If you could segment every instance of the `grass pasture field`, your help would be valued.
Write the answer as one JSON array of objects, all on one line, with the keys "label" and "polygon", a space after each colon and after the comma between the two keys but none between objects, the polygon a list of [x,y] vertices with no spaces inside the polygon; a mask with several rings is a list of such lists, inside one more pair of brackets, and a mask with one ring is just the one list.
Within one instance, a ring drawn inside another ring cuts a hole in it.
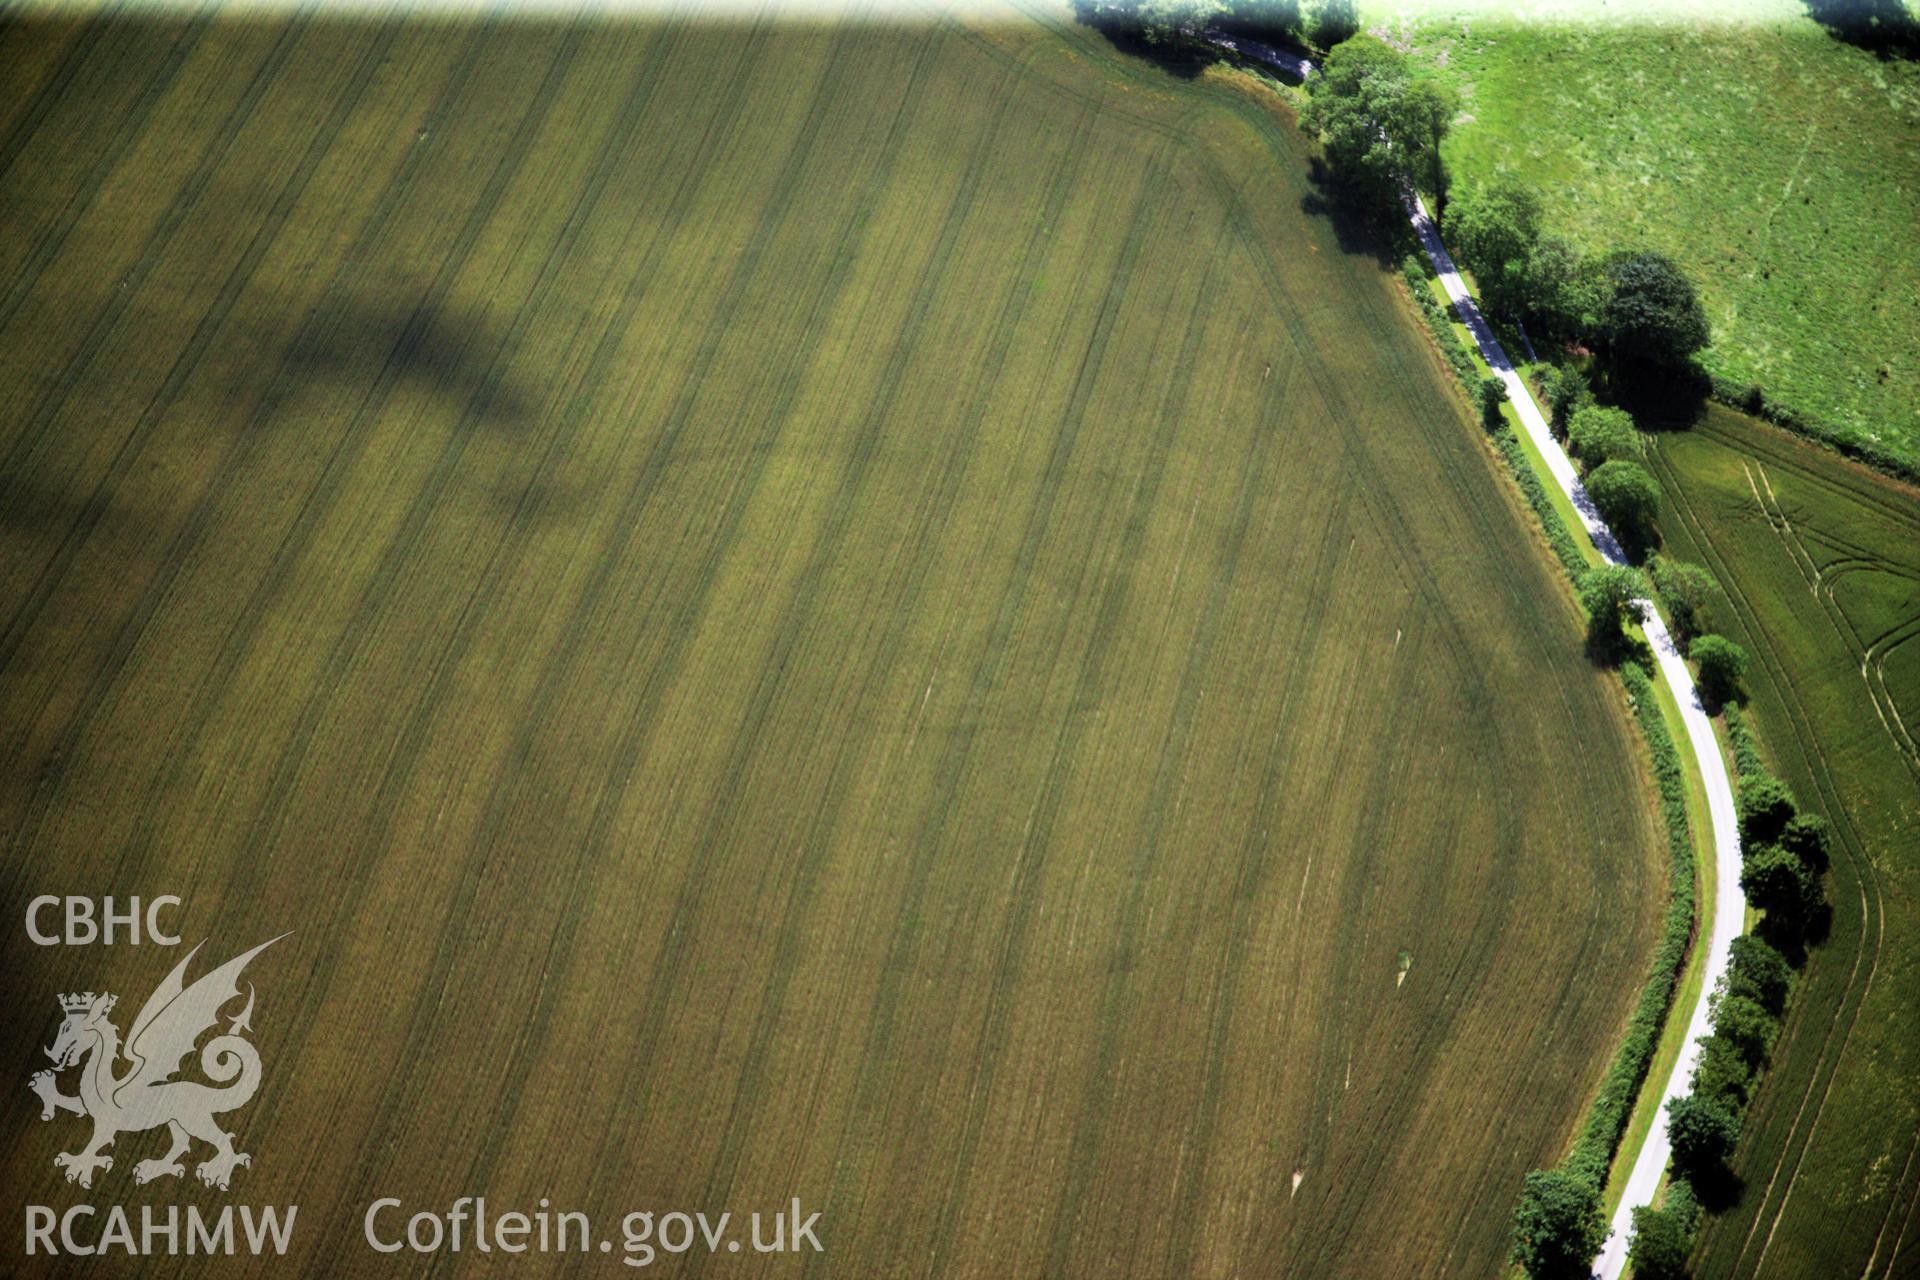
[{"label": "grass pasture field", "polygon": [[1587,251],[1644,246],[1670,254],[1698,283],[1715,335],[1702,363],[1713,373],[1825,421],[1850,438],[1874,441],[1910,463],[1920,457],[1920,235],[1913,212],[1920,185],[1920,62],[1882,57],[1830,36],[1797,0],[1747,0],[1730,5],[1683,6],[1696,15],[1679,21],[1671,4],[1658,16],[1612,5],[1578,18],[1552,2],[1456,17],[1376,15],[1382,33],[1410,48],[1462,91],[1464,112],[1445,145],[1447,162],[1457,185],[1511,175],[1540,194],[1549,227]]},{"label": "grass pasture field", "polygon": [[[821,1211],[819,1257],[687,1256],[678,1275],[1496,1275],[1520,1175],[1560,1155],[1646,973],[1664,857],[1641,755],[1614,682],[1585,661],[1577,612],[1385,272],[1312,216],[1303,145],[1284,120],[1218,82],[1172,80],[1047,12],[997,25],[345,22],[301,16],[15,17],[0,29],[0,778],[5,919],[37,894],[181,895],[180,930],[217,960],[291,928],[251,969],[265,1084],[239,1120],[241,1202],[300,1205],[292,1268],[309,1277],[417,1272],[361,1243],[361,1214],[379,1195],[440,1212],[458,1196],[586,1210],[605,1237],[627,1210]],[[10,923],[1,939],[14,1079],[44,1064],[61,990],[116,990],[128,1016],[177,958],[160,947],[36,949]],[[127,1169],[164,1140],[129,1136],[91,1193],[63,1184],[50,1158],[80,1141],[77,1119],[43,1125],[24,1088],[4,1117],[6,1204],[134,1200]],[[288,1264],[172,1259],[167,1276],[287,1271]],[[222,1202],[190,1180],[137,1197]]]},{"label": "grass pasture field", "polygon": [[1745,1187],[1735,1210],[1709,1221],[1696,1272],[1703,1277],[1895,1277],[1912,1274],[1920,1232],[1920,1059],[1911,1024],[1920,996],[1915,890],[1920,874],[1920,758],[1914,740],[1920,705],[1920,495],[1764,425],[1716,407],[1691,431],[1656,434],[1649,456],[1672,504],[1661,527],[1676,553],[1709,564],[1729,596],[1716,618],[1753,656],[1751,717],[1773,766],[1806,802],[1833,821],[1837,844],[1827,890],[1835,912],[1827,941],[1814,952],[1733,1164]]}]

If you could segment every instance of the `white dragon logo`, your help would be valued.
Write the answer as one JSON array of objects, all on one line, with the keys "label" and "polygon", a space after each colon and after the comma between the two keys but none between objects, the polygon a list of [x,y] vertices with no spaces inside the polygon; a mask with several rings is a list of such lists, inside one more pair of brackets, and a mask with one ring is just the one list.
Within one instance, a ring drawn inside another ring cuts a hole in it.
[{"label": "white dragon logo", "polygon": [[[158,986],[131,1025],[124,1052],[132,1067],[117,1077],[114,1066],[122,1051],[118,1030],[108,1018],[118,997],[89,992],[59,997],[65,1018],[53,1045],[45,1051],[57,1067],[35,1073],[28,1083],[43,1103],[42,1120],[51,1120],[57,1111],[86,1115],[94,1121],[93,1138],[77,1151],[54,1156],[69,1181],[90,1188],[95,1170],[111,1170],[112,1158],[104,1154],[119,1134],[168,1126],[173,1145],[163,1158],[138,1161],[133,1170],[136,1184],[185,1173],[181,1160],[194,1137],[214,1147],[214,1154],[195,1168],[201,1182],[227,1190],[234,1168],[251,1163],[250,1156],[233,1148],[234,1135],[222,1130],[214,1116],[241,1108],[255,1095],[261,1076],[259,1054],[242,1033],[250,1030],[254,994],[249,983],[246,1007],[230,1017],[228,1031],[209,1040],[199,1052],[200,1068],[220,1089],[192,1080],[171,1080],[202,1035],[219,1023],[221,1008],[240,995],[236,981],[248,962],[281,938],[274,938],[238,956],[186,986],[183,975],[200,946],[195,946]],[[83,1061],[77,1096],[60,1093],[55,1074]]]}]

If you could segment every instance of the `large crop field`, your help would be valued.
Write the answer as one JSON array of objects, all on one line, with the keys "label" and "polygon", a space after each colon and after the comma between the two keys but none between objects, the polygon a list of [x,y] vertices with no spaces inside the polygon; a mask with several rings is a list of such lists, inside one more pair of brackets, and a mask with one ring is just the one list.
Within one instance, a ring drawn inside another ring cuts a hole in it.
[{"label": "large crop field", "polygon": [[[349,23],[301,17],[11,18],[0,34],[0,780],[8,1079],[45,1066],[62,990],[115,990],[129,1019],[177,951],[29,946],[17,925],[33,894],[181,895],[180,931],[215,960],[292,929],[248,969],[265,1084],[238,1121],[237,1202],[301,1206],[290,1259],[263,1274],[419,1274],[423,1260],[361,1242],[369,1202],[584,1210],[613,1242],[623,1212],[820,1210],[821,1255],[680,1258],[677,1274],[889,1276],[1495,1276],[1520,1175],[1560,1155],[1645,976],[1664,874],[1644,762],[1614,682],[1584,660],[1577,611],[1386,274],[1311,213],[1304,147],[1286,120],[1222,82],[1173,80],[1049,14],[995,26]],[[134,1190],[129,1169],[165,1138],[127,1134],[90,1192],[64,1184],[51,1159],[82,1136],[17,1086],[3,1122],[5,1204],[224,1202],[191,1180]],[[527,1263],[527,1274],[619,1271],[618,1255]],[[175,1258],[150,1274],[229,1273],[246,1265]],[[437,1274],[497,1273],[472,1252],[439,1257]]]},{"label": "large crop field", "polygon": [[1382,20],[1382,26],[1461,90],[1465,109],[1446,146],[1455,183],[1470,185],[1509,175],[1540,193],[1550,228],[1591,252],[1640,246],[1671,254],[1697,281],[1715,333],[1704,365],[1733,384],[1757,384],[1772,398],[1911,463],[1920,461],[1920,132],[1920,61],[1882,57],[1831,36],[1798,0],[1731,0],[1673,5],[1614,3],[1572,17],[1568,0],[1530,0],[1514,9],[1450,19]]},{"label": "large crop field", "polygon": [[1893,1277],[1912,1274],[1920,1233],[1920,1046],[1912,1030],[1920,999],[1920,751],[1920,496],[1768,427],[1717,409],[1694,431],[1660,435],[1651,456],[1674,503],[1662,528],[1676,551],[1710,564],[1728,594],[1717,619],[1754,655],[1752,715],[1772,764],[1806,802],[1833,820],[1838,845],[1827,892],[1835,914],[1827,942],[1815,952],[1733,1164],[1746,1187],[1735,1211],[1710,1220],[1697,1273],[1703,1277]]}]

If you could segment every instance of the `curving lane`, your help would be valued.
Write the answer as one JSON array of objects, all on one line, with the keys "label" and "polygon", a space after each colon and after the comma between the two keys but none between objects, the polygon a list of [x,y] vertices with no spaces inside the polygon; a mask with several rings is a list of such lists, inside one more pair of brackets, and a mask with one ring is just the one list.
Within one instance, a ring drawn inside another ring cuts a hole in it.
[{"label": "curving lane", "polygon": [[[1705,905],[1706,965],[1699,998],[1690,1014],[1685,1044],[1661,1092],[1658,1115],[1631,1167],[1605,1244],[1592,1270],[1598,1280],[1618,1280],[1625,1272],[1633,1209],[1653,1202],[1672,1151],[1664,1117],[1667,1102],[1684,1095],[1710,1027],[1710,999],[1730,964],[1732,943],[1743,927],[1746,903],[1738,881],[1742,866],[1732,780],[1688,668],[1656,610],[1645,600],[1640,602],[1644,630],[1664,680],[1680,708],[1686,736],[1707,795],[1716,873],[1714,901]],[[1462,280],[1422,200],[1410,195],[1406,204],[1411,222],[1453,305],[1491,369],[1503,382],[1524,428],[1560,489],[1569,497],[1595,547],[1610,563],[1627,564],[1623,549],[1596,510],[1573,465]],[[1212,43],[1277,68],[1301,80],[1312,74],[1315,66],[1303,57],[1245,38],[1212,35]]]},{"label": "curving lane", "polygon": [[[1715,857],[1716,893],[1707,908],[1707,948],[1701,993],[1689,1018],[1685,1044],[1658,1101],[1660,1116],[1671,1099],[1684,1095],[1710,1026],[1710,999],[1730,964],[1732,943],[1744,925],[1745,901],[1740,885],[1740,847],[1732,781],[1690,672],[1657,611],[1642,600],[1643,627],[1663,678],[1680,707],[1686,735],[1706,790]],[[1559,487],[1569,496],[1597,550],[1612,563],[1628,563],[1618,541],[1596,511],[1571,462],[1462,281],[1423,203],[1416,197],[1409,202],[1411,220],[1455,308],[1496,375],[1502,380],[1524,427]],[[1625,1270],[1633,1208],[1651,1203],[1672,1153],[1665,1122],[1657,1118],[1629,1171],[1607,1241],[1593,1267],[1600,1280],[1618,1280]]]}]

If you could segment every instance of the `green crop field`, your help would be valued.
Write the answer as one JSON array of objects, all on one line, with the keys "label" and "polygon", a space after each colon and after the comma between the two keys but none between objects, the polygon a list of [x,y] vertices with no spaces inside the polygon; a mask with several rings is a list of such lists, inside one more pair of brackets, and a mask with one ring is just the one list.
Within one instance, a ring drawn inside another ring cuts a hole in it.
[{"label": "green crop field", "polygon": [[1773,765],[1805,801],[1834,821],[1838,846],[1827,889],[1835,914],[1827,942],[1815,951],[1733,1164],[1745,1187],[1736,1209],[1709,1222],[1697,1273],[1703,1277],[1893,1277],[1910,1274],[1920,1237],[1920,1052],[1912,1027],[1920,999],[1920,753],[1920,495],[1768,427],[1717,408],[1693,431],[1661,434],[1650,455],[1673,503],[1662,526],[1673,551],[1709,563],[1728,595],[1716,618],[1753,656],[1751,716]]},{"label": "green crop field", "polygon": [[1693,20],[1634,21],[1615,4],[1579,21],[1561,13],[1523,22],[1482,13],[1462,19],[1381,20],[1384,32],[1415,50],[1463,92],[1463,116],[1448,140],[1446,156],[1456,183],[1471,184],[1509,174],[1540,193],[1550,228],[1589,251],[1645,246],[1671,254],[1697,281],[1716,335],[1704,365],[1737,385],[1758,384],[1769,397],[1911,462],[1920,457],[1920,61],[1885,59],[1830,36],[1796,0],[1734,0],[1702,6]]},{"label": "green crop field", "polygon": [[[291,1265],[307,1277],[420,1271],[361,1242],[366,1205],[581,1209],[613,1241],[623,1212],[820,1210],[819,1257],[688,1256],[677,1274],[890,1276],[1497,1275],[1520,1175],[1562,1153],[1645,975],[1665,874],[1644,759],[1615,682],[1585,661],[1578,615],[1481,437],[1382,269],[1309,213],[1304,146],[1286,121],[1221,79],[1174,80],[1051,13],[995,26],[349,23],[302,16],[12,17],[0,35],[0,831],[7,921],[35,894],[181,895],[180,930],[216,960],[293,929],[249,968],[265,1084],[238,1122],[237,1201],[300,1205]],[[159,947],[36,949],[10,924],[2,941],[13,1079],[44,1065],[62,990],[115,990],[128,1017],[178,957]],[[165,1139],[128,1134],[90,1192],[62,1183],[51,1157],[79,1143],[78,1118],[43,1125],[24,1087],[4,1115],[6,1203],[225,1201],[189,1180],[133,1192],[129,1167]],[[437,1274],[484,1270],[471,1251],[437,1259]],[[246,1269],[176,1258],[168,1277]]]}]

